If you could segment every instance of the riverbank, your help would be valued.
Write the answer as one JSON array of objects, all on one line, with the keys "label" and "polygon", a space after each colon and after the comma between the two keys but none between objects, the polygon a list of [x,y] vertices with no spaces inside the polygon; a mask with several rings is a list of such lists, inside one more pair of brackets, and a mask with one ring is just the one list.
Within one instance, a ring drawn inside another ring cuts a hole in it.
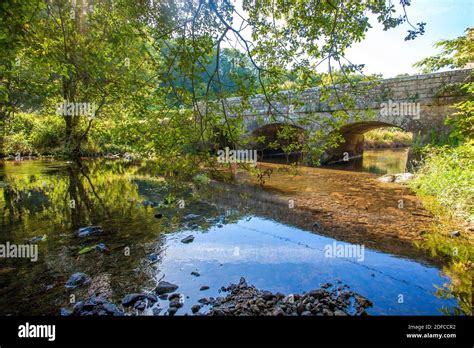
[{"label": "riverbank", "polygon": [[404,132],[397,128],[380,128],[364,133],[364,148],[367,149],[390,148],[402,148],[411,146],[412,142],[412,134],[408,132]]},{"label": "riverbank", "polygon": [[433,253],[440,253],[450,256],[454,261],[471,262],[474,254],[474,208],[473,204],[474,194],[474,163],[472,159],[474,155],[473,143],[464,143],[466,144],[454,147],[445,146],[441,147],[428,146],[423,153],[423,160],[417,170],[414,180],[409,183],[410,187],[420,198],[424,206],[435,217],[437,222],[433,231],[422,245]]},{"label": "riverbank", "polygon": [[426,234],[423,240],[417,243],[418,247],[429,252],[433,255],[443,255],[450,260],[450,264],[443,268],[444,273],[450,275],[454,281],[448,286],[448,292],[438,290],[439,295],[449,298],[456,298],[459,304],[459,308],[452,311],[444,310],[445,314],[458,314],[472,315],[472,300],[465,300],[470,298],[473,292],[472,276],[474,271],[474,210],[473,203],[474,195],[473,191],[474,187],[474,152],[472,140],[456,146],[428,146],[422,150],[421,154],[423,158],[417,169],[415,179],[409,185],[421,200],[425,208],[435,217],[435,221],[429,234]]}]

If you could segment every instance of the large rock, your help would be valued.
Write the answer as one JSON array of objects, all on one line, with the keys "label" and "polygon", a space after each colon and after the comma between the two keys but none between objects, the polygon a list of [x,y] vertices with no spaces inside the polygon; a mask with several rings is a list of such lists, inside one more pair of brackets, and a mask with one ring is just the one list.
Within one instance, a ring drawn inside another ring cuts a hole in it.
[{"label": "large rock", "polygon": [[414,175],[411,173],[406,172],[408,173],[391,174],[387,174],[380,177],[376,179],[379,181],[385,183],[389,183],[393,182],[398,183],[404,183],[409,181],[413,179]]},{"label": "large rock", "polygon": [[377,178],[378,181],[385,183],[390,183],[395,181],[395,175],[390,174],[386,174],[381,177]]},{"label": "large rock", "polygon": [[66,315],[69,311],[69,315],[78,316],[122,316],[126,314],[119,309],[118,309],[116,305],[108,301],[107,299],[93,295],[93,296],[89,298],[84,301],[80,301],[75,304],[73,308],[72,312],[63,308],[61,311],[61,315]]},{"label": "large rock", "polygon": [[173,292],[178,289],[178,286],[174,284],[164,281],[160,281],[162,282],[159,282],[155,290],[156,293],[160,295],[163,294]]},{"label": "large rock", "polygon": [[193,242],[194,238],[194,236],[192,235],[190,235],[181,240],[181,242],[187,244]]},{"label": "large rock", "polygon": [[411,173],[407,173],[409,172],[405,173],[397,174],[395,176],[395,182],[398,183],[404,183],[409,181],[413,179],[414,177],[415,176]]}]

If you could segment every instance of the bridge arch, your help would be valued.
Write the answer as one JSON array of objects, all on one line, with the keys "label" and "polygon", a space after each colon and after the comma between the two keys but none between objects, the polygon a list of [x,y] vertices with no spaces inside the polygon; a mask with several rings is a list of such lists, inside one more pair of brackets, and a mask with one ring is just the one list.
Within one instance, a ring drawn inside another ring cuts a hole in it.
[{"label": "bridge arch", "polygon": [[[287,146],[293,143],[300,144],[304,144],[306,141],[306,131],[303,127],[289,123],[281,122],[275,122],[273,123],[266,124],[254,129],[250,134],[252,141],[253,148],[254,148],[267,154],[283,153],[283,147]],[[270,144],[277,144],[277,147],[271,147]],[[285,128],[289,131],[282,133]]]},{"label": "bridge arch", "polygon": [[[289,123],[281,122],[275,122],[273,123],[265,124],[253,129],[250,133],[252,148],[261,151],[262,155],[267,156],[281,155],[285,152],[283,148],[291,143],[304,145],[308,140],[307,135],[308,130],[301,126]],[[403,131],[411,131],[398,124],[375,120],[369,121],[362,121],[350,123],[343,126],[337,130],[344,140],[338,147],[328,149],[321,159],[323,163],[331,161],[336,161],[343,158],[346,152],[350,158],[355,158],[359,157],[363,154],[365,142],[364,134],[369,131],[381,128],[397,128]],[[282,130],[285,126],[295,131],[291,136],[282,139],[278,137],[278,132]],[[270,143],[281,145],[277,147],[271,147]]]},{"label": "bridge arch", "polygon": [[331,151],[338,156],[347,151],[351,156],[361,155],[363,150],[363,134],[369,130],[384,127],[397,127],[405,131],[415,133],[422,138],[428,139],[433,133],[442,134],[449,132],[449,127],[445,122],[446,117],[455,111],[454,104],[466,100],[467,96],[457,89],[452,87],[472,80],[472,69],[465,69],[436,73],[392,78],[362,84],[366,87],[359,91],[351,90],[348,85],[342,85],[336,86],[340,91],[354,97],[355,104],[344,106],[341,102],[329,106],[327,100],[335,100],[336,96],[330,93],[329,97],[323,99],[321,89],[313,88],[297,93],[285,92],[289,102],[282,102],[280,98],[272,98],[272,110],[270,114],[268,96],[257,95],[245,103],[249,105],[241,112],[235,114],[235,107],[241,107],[241,98],[231,98],[226,101],[225,106],[229,115],[237,117],[243,117],[243,126],[245,135],[263,132],[261,122],[271,127],[275,121],[285,122],[296,127],[300,126],[308,132],[321,131],[329,135],[332,131],[329,122],[312,122],[312,114],[317,114],[319,120],[332,119],[335,113],[344,110],[349,116],[347,123],[341,130],[345,143]]},{"label": "bridge arch", "polygon": [[363,154],[365,141],[364,136],[365,133],[372,130],[382,128],[398,128],[403,131],[407,132],[409,130],[397,124],[380,121],[362,121],[360,122],[356,122],[344,125],[338,131],[344,140],[337,148],[328,149],[323,157],[323,162],[336,161],[343,158],[346,152],[350,158],[358,157]]}]

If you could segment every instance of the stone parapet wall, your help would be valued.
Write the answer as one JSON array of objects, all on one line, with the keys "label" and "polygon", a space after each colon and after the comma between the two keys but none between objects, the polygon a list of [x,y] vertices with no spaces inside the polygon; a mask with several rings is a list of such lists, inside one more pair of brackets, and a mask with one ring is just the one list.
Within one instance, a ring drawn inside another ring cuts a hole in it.
[{"label": "stone parapet wall", "polygon": [[[371,82],[360,83],[354,87],[347,85],[337,86],[325,94],[327,101],[321,102],[322,91],[316,88],[304,91],[298,95],[291,92],[283,92],[269,102],[264,96],[259,95],[250,100],[250,108],[239,112],[245,118],[248,132],[268,123],[283,122],[298,125],[312,113],[328,117],[336,111],[344,110],[350,115],[360,115],[367,120],[391,124],[413,132],[425,132],[429,129],[443,129],[444,125],[444,119],[454,111],[452,105],[466,98],[459,91],[459,86],[472,78],[472,69],[465,69],[419,75],[398,77]],[[419,118],[394,115],[382,115],[381,108],[383,104],[391,101],[397,103],[418,103],[420,107]],[[240,106],[240,98],[231,98],[226,100],[227,112],[231,115],[237,114],[237,110]],[[354,122],[355,116],[348,119],[348,123]],[[346,97],[350,102],[345,102]]]}]

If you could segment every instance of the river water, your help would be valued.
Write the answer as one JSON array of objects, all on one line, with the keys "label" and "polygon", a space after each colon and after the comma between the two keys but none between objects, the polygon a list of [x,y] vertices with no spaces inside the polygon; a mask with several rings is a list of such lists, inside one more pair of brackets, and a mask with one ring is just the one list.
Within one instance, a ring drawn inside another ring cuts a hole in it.
[{"label": "river water", "polygon": [[[186,296],[184,306],[177,314],[190,313],[190,307],[203,297],[222,296],[219,289],[244,277],[248,283],[263,289],[288,294],[308,291],[328,282],[334,284],[343,283],[375,304],[367,312],[374,315],[416,315],[441,314],[441,309],[456,307],[456,300],[437,297],[435,287],[442,287],[451,280],[442,273],[443,261],[420,252],[412,245],[410,231],[418,229],[429,220],[415,203],[415,199],[406,189],[395,186],[375,186],[375,174],[335,169],[305,168],[294,174],[290,169],[279,170],[277,165],[265,165],[274,172],[262,188],[248,175],[238,172],[234,184],[213,182],[209,185],[190,185],[174,177],[159,177],[154,162],[86,161],[79,164],[43,161],[2,162],[0,166],[0,243],[29,244],[32,238],[38,237],[38,261],[14,258],[0,259],[0,314],[58,315],[61,307],[71,308],[71,295],[80,300],[95,293],[104,295],[117,302],[128,293],[152,290],[161,279],[179,285],[178,292]],[[87,286],[69,291],[63,286],[74,272],[84,272],[93,279]],[[385,169],[399,171],[393,160],[374,161],[370,159],[361,170],[384,172],[383,162],[389,163]],[[100,225],[104,233],[84,238],[77,237],[77,229],[91,225]],[[327,255],[328,248],[350,246],[359,247],[357,255]],[[407,209],[400,213],[393,198],[399,195],[407,201]],[[396,240],[391,233],[399,229],[406,232],[406,239]],[[105,244],[107,251],[83,251],[100,243]],[[194,242],[186,244],[180,241],[190,235],[194,235]],[[165,202],[169,203],[153,208],[148,202]],[[389,220],[379,209],[386,209],[394,218]],[[166,313],[167,301],[161,301],[162,314]],[[342,195],[349,193],[354,200],[349,202]],[[210,286],[208,290],[200,291],[202,285]],[[197,277],[190,272],[197,272],[201,275]]]},{"label": "river water", "polygon": [[375,174],[387,174],[404,173],[406,170],[409,152],[409,148],[400,148],[390,149],[383,148],[379,149],[368,149],[364,150],[363,157],[354,159],[348,162],[341,162],[330,165],[324,166],[326,168],[330,168],[354,171],[374,173]]}]

